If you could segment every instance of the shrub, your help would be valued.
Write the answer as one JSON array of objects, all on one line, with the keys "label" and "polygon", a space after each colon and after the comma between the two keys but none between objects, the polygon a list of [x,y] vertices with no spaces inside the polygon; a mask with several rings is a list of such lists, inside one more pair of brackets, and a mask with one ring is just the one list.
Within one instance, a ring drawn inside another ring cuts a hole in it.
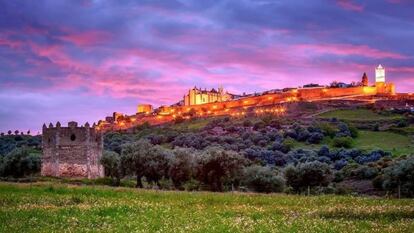
[{"label": "shrub", "polygon": [[372,181],[372,183],[375,189],[382,190],[383,190],[383,185],[384,179],[383,175],[379,175],[375,177]]},{"label": "shrub", "polygon": [[318,132],[313,132],[315,133],[311,133],[307,141],[312,144],[319,144],[323,139],[323,134]]},{"label": "shrub", "polygon": [[317,161],[313,161],[315,162],[299,163],[298,165],[294,166],[291,165],[285,168],[284,173],[286,180],[287,184],[289,185],[297,191],[303,190],[307,187],[318,186],[326,186],[332,181],[333,177],[332,172],[328,165],[324,163]]},{"label": "shrub", "polygon": [[261,121],[259,121],[255,123],[253,127],[254,130],[258,130],[264,128],[266,126],[265,122]]},{"label": "shrub", "polygon": [[351,148],[352,146],[353,141],[351,137],[347,136],[345,137],[335,137],[333,140],[333,146],[339,148],[343,147],[344,148]]},{"label": "shrub", "polygon": [[405,120],[403,119],[401,120],[397,123],[397,127],[401,128],[406,127],[410,124]]},{"label": "shrub", "polygon": [[324,145],[319,149],[318,154],[320,156],[330,157],[330,151],[328,146],[326,145]]},{"label": "shrub", "polygon": [[293,149],[294,148],[295,140],[291,138],[288,138],[284,140],[282,144],[282,149],[281,151],[285,153],[286,153]]},{"label": "shrub", "polygon": [[353,171],[354,176],[359,179],[372,179],[378,175],[378,169],[374,167],[365,166],[361,166],[359,167]]},{"label": "shrub", "polygon": [[252,122],[249,120],[247,119],[243,121],[243,125],[244,127],[248,127],[252,126]]},{"label": "shrub", "polygon": [[21,177],[27,176],[39,172],[41,167],[41,160],[39,154],[31,153],[30,149],[24,148],[17,148],[5,155],[0,161],[0,176],[5,177],[11,176],[16,178]]},{"label": "shrub", "polygon": [[248,188],[254,191],[259,192],[263,192],[267,193],[274,192],[283,192],[285,185],[285,181],[283,177],[279,176],[273,171],[268,167],[254,165],[254,166],[247,167],[244,169],[243,182]]},{"label": "shrub", "polygon": [[359,132],[357,128],[353,125],[349,125],[349,130],[351,134],[352,139],[353,138],[357,138],[359,136]]},{"label": "shrub", "polygon": [[336,170],[340,170],[348,164],[348,162],[346,160],[342,159],[341,160],[337,160],[334,165],[334,167]]},{"label": "shrub", "polygon": [[317,126],[321,129],[321,130],[324,135],[327,136],[331,137],[332,139],[335,135],[336,131],[334,127],[333,127],[328,123],[322,123]]},{"label": "shrub", "polygon": [[336,137],[351,137],[351,132],[348,125],[346,123],[342,122],[341,121],[338,125],[338,129],[339,131],[336,135]]}]

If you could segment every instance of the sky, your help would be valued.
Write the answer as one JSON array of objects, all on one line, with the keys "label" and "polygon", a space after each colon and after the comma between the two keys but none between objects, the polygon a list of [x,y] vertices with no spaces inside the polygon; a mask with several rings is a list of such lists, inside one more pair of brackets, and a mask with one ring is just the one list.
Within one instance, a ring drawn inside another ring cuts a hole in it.
[{"label": "sky", "polygon": [[374,69],[379,63],[385,67],[387,81],[396,83],[398,92],[414,92],[414,2],[410,0],[311,0],[254,0],[173,0],[169,1],[95,0],[0,0],[0,132],[11,130],[31,131],[36,134],[44,123],[60,121],[64,125],[73,119],[81,124],[96,122],[115,111],[134,114],[138,103],[148,103],[157,106],[177,103],[190,87],[216,88],[220,85],[234,94],[258,92],[276,88],[295,87],[311,83],[328,84],[334,80],[348,82],[361,80],[363,72],[367,72],[370,82],[374,82]]}]

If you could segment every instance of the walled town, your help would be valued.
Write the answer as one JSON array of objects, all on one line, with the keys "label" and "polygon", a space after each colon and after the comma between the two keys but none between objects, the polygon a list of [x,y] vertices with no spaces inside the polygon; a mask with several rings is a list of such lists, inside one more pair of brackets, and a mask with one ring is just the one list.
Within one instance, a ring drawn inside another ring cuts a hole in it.
[{"label": "walled town", "polygon": [[[196,118],[204,118],[218,116],[238,117],[251,116],[258,116],[268,114],[287,117],[294,119],[300,119],[310,115],[343,107],[371,105],[378,109],[391,108],[411,108],[414,104],[414,96],[410,94],[396,93],[394,84],[385,81],[385,70],[380,64],[375,70],[376,77],[374,85],[370,85],[368,76],[364,73],[360,82],[349,84],[334,82],[329,86],[321,86],[317,84],[310,84],[300,88],[287,88],[280,90],[272,90],[257,94],[243,95],[237,95],[226,92],[222,87],[208,91],[194,87],[176,104],[169,106],[162,106],[156,109],[148,104],[139,104],[135,115],[126,115],[116,112],[111,116],[91,126],[87,123],[79,127],[76,122],[70,122],[68,127],[62,127],[58,121],[55,127],[53,124],[43,125],[42,141],[43,153],[43,161],[40,174],[47,176],[66,177],[81,177],[94,178],[104,176],[103,166],[99,163],[103,149],[103,134],[112,131],[123,131],[135,128],[146,123],[150,125],[159,125],[180,119],[183,121]],[[312,102],[318,107],[318,111],[305,112],[299,107],[306,102]]]},{"label": "walled town", "polygon": [[248,114],[259,114],[269,113],[277,115],[291,115],[296,113],[295,103],[306,101],[324,103],[327,101],[333,102],[337,104],[345,101],[348,104],[354,104],[373,103],[378,107],[406,107],[406,100],[413,100],[414,96],[409,93],[396,93],[394,84],[385,81],[385,68],[380,65],[375,69],[375,84],[369,85],[368,76],[364,73],[360,82],[354,82],[350,84],[339,82],[334,82],[329,86],[323,86],[316,84],[312,84],[306,85],[301,88],[288,88],[275,90],[271,90],[261,93],[238,95],[228,93],[221,87],[217,90],[213,89],[209,91],[195,87],[189,90],[182,100],[175,104],[170,106],[161,106],[155,110],[151,104],[139,104],[137,108],[137,113],[133,115],[126,115],[116,112],[102,120],[98,122],[97,129],[104,131],[119,130],[128,129],[146,123],[153,125],[165,123],[173,120],[179,118],[185,119],[224,115],[236,117]]}]

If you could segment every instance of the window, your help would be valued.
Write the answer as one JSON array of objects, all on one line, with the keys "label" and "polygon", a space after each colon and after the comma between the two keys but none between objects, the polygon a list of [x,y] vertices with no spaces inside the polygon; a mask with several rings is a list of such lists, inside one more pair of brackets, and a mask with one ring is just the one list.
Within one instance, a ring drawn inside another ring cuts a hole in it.
[{"label": "window", "polygon": [[72,140],[70,141],[75,141],[76,139],[76,137],[73,133],[70,138]]}]

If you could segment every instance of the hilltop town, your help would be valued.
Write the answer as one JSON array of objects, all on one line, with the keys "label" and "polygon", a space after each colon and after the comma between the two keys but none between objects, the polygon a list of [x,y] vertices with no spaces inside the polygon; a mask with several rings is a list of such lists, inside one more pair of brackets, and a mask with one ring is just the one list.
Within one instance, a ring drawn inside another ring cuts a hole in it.
[{"label": "hilltop town", "polygon": [[172,121],[178,118],[185,119],[225,115],[235,117],[250,114],[261,115],[259,114],[269,113],[277,115],[290,115],[297,116],[301,114],[298,108],[298,103],[303,102],[316,102],[320,104],[320,110],[325,110],[331,106],[335,106],[343,104],[350,106],[355,105],[373,104],[377,108],[404,108],[408,107],[407,102],[414,100],[414,96],[410,93],[396,93],[396,89],[394,84],[386,81],[385,74],[385,68],[380,64],[375,70],[375,83],[370,85],[368,76],[364,73],[360,81],[349,84],[338,82],[334,82],[327,86],[322,86],[318,84],[309,84],[299,88],[288,88],[266,91],[261,93],[238,95],[226,92],[222,87],[215,89],[208,90],[195,87],[190,89],[178,103],[168,106],[161,106],[155,109],[149,104],[139,104],[137,108],[137,113],[133,115],[127,115],[117,112],[98,122],[97,129],[102,131],[121,130],[132,128],[145,123],[156,125]]},{"label": "hilltop town", "polygon": [[[163,125],[172,122],[180,122],[207,119],[215,117],[227,117],[239,119],[247,119],[271,116],[272,119],[293,119],[297,122],[301,122],[301,127],[320,127],[313,124],[314,117],[328,111],[361,107],[382,111],[399,110],[414,112],[414,98],[413,94],[396,93],[394,83],[386,82],[385,75],[385,68],[380,65],[375,69],[375,83],[370,85],[368,76],[364,73],[360,81],[349,84],[334,82],[329,86],[321,86],[317,84],[306,85],[301,88],[289,88],[248,95],[237,95],[226,92],[222,87],[208,91],[194,87],[176,104],[155,109],[150,104],[140,104],[137,109],[137,113],[133,115],[125,115],[117,112],[96,124],[78,126],[77,122],[69,122],[68,127],[63,127],[59,122],[54,126],[53,124],[43,125],[42,142],[43,153],[41,174],[45,176],[59,176],[96,178],[104,176],[104,169],[100,163],[104,148],[103,135],[109,135],[113,132],[137,132],[142,125],[153,126]],[[318,143],[325,137],[320,133],[315,135],[308,133],[304,140]],[[291,122],[285,122],[283,134],[287,138],[296,138],[287,134],[289,130],[297,130]],[[367,122],[362,124],[354,123],[353,125],[360,128],[380,128]],[[391,127],[397,123],[391,121],[387,123],[382,123],[381,127]],[[218,134],[225,132],[223,127],[218,127]],[[347,143],[339,142],[338,146],[351,146]],[[334,123],[332,127],[339,127]],[[282,121],[274,124],[280,125]],[[267,123],[274,127],[273,123]],[[327,134],[323,129],[319,130]],[[199,144],[205,144],[201,140]],[[118,149],[118,154],[122,152]],[[166,134],[170,133],[168,129]]]}]

